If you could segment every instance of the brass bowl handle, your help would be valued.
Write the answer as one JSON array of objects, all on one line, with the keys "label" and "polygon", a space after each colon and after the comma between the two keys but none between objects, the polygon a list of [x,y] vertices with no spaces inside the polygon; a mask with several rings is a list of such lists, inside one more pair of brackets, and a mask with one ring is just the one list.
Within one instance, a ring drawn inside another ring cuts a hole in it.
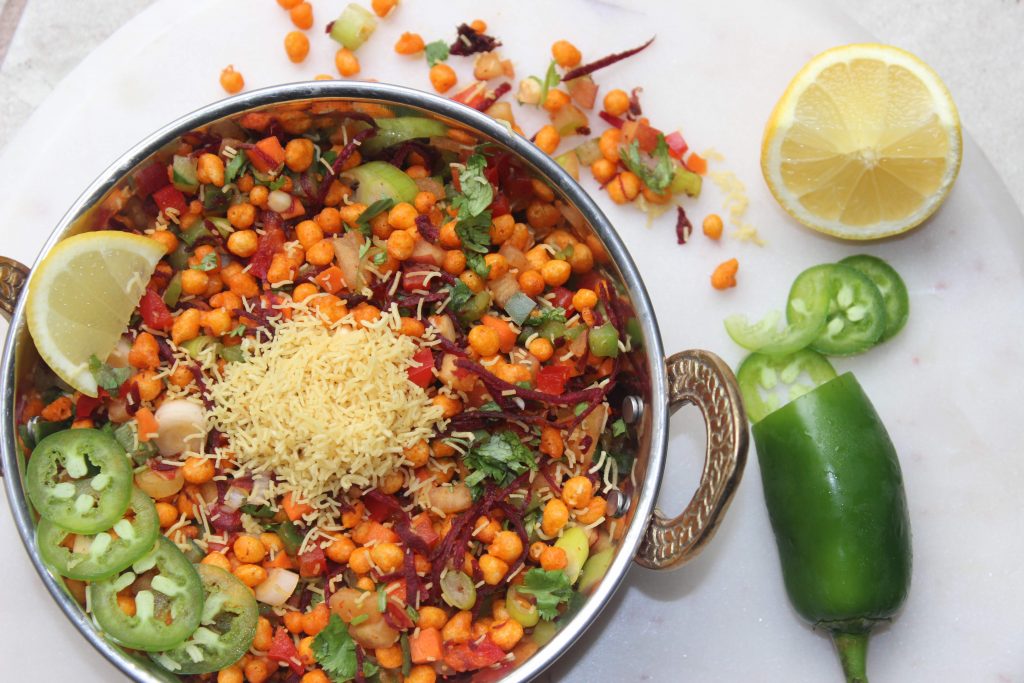
[{"label": "brass bowl handle", "polygon": [[29,274],[29,268],[17,261],[0,256],[0,314],[6,321],[10,322],[17,300]]},{"label": "brass bowl handle", "polygon": [[636,559],[640,565],[653,569],[666,569],[679,567],[698,555],[714,534],[741,479],[748,449],[747,420],[734,375],[728,366],[717,355],[701,350],[691,350],[675,354],[667,359],[667,371],[669,386],[669,408],[672,413],[684,404],[695,404],[703,415],[707,431],[707,447],[704,466],[699,486],[691,501],[679,516],[667,519],[656,507]]}]

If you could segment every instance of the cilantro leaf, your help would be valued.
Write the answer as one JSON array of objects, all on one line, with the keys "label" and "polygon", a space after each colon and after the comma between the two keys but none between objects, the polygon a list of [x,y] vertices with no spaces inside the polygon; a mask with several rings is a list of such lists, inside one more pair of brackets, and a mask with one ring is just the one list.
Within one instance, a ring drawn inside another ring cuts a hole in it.
[{"label": "cilantro leaf", "polygon": [[96,381],[98,386],[108,391],[116,391],[132,374],[132,370],[130,367],[120,368],[113,368],[99,360],[97,356],[92,355],[89,360],[89,369]]},{"label": "cilantro leaf", "polygon": [[490,268],[486,263],[481,253],[471,252],[466,254],[467,263],[467,267],[481,277],[485,279],[489,276]]},{"label": "cilantro leaf", "polygon": [[486,158],[480,154],[474,154],[467,160],[465,168],[459,173],[459,181],[461,193],[453,199],[452,204],[459,212],[459,220],[478,217],[490,206],[494,197],[492,185],[483,173],[486,167]]},{"label": "cilantro leaf", "polygon": [[287,180],[287,176],[283,174],[282,175],[274,179],[268,183],[266,183],[266,187],[271,191],[274,191],[279,189],[284,185]]},{"label": "cilantro leaf", "polygon": [[535,309],[524,321],[523,325],[538,327],[550,322],[566,323],[566,318],[565,309],[560,307],[542,306]]},{"label": "cilantro leaf", "polygon": [[468,253],[472,252],[480,254],[485,254],[489,252],[491,216],[490,212],[485,211],[481,215],[457,221],[455,230],[461,241],[463,249]]},{"label": "cilantro leaf", "polygon": [[463,482],[473,490],[474,497],[478,497],[482,490],[481,483],[489,478],[499,486],[508,485],[515,477],[524,472],[537,469],[537,463],[534,454],[513,432],[506,431],[493,435],[473,447],[464,458],[464,463],[472,472]]},{"label": "cilantro leaf", "polygon": [[[318,663],[331,678],[336,681],[347,681],[354,678],[357,670],[356,646],[350,635],[346,626],[337,615],[332,614],[327,626],[316,636],[312,644],[312,651]],[[377,666],[369,662],[364,662],[363,669],[363,676],[367,677],[372,676],[377,672]]]},{"label": "cilantro leaf", "polygon": [[623,163],[644,182],[646,186],[656,193],[662,193],[669,187],[675,175],[675,166],[669,155],[669,150],[663,134],[659,134],[656,147],[650,158],[653,162],[653,168],[641,155],[638,140],[634,139],[632,143],[623,149],[621,156]]},{"label": "cilantro leaf", "polygon": [[244,335],[248,328],[244,323],[238,325],[229,332],[228,336],[236,337],[240,337]]},{"label": "cilantro leaf", "polygon": [[573,594],[570,581],[564,570],[545,570],[538,568],[534,568],[527,571],[522,585],[517,588],[517,592],[534,596],[539,615],[546,620],[552,620],[558,616],[557,608],[561,603],[569,601]]},{"label": "cilantro leaf", "polygon": [[206,254],[198,264],[191,266],[191,269],[203,271],[211,271],[217,268],[219,262],[217,253],[211,252]]},{"label": "cilantro leaf", "polygon": [[241,174],[242,169],[246,163],[246,154],[238,153],[229,161],[225,168],[225,185],[232,182],[237,177]]},{"label": "cilantro leaf", "polygon": [[561,82],[561,78],[556,69],[556,63],[554,59],[550,63],[544,78],[541,82],[540,96],[537,105],[542,106],[545,104],[547,96],[550,90],[556,88]]},{"label": "cilantro leaf", "polygon": [[453,310],[458,311],[472,298],[473,293],[463,281],[457,280],[455,285],[448,287],[451,298],[450,305]]},{"label": "cilantro leaf", "polygon": [[440,62],[446,61],[449,56],[449,45],[442,40],[437,40],[426,45],[424,49],[425,55],[428,65],[432,67]]},{"label": "cilantro leaf", "polygon": [[383,265],[387,260],[387,255],[385,251],[381,251],[374,255],[372,260],[375,265]]}]

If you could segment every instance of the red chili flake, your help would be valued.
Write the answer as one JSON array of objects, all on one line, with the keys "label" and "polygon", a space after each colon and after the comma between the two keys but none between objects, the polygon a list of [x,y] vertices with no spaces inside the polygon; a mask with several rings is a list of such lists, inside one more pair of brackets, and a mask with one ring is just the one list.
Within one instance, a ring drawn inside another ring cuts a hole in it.
[{"label": "red chili flake", "polygon": [[590,63],[575,68],[566,73],[562,77],[562,81],[569,81],[589,74],[597,70],[613,64],[636,54],[644,50],[654,41],[654,36],[641,46],[622,52],[610,55]]},{"label": "red chili flake", "polygon": [[677,206],[677,216],[676,231],[678,244],[685,244],[692,233],[693,227],[682,206]]}]

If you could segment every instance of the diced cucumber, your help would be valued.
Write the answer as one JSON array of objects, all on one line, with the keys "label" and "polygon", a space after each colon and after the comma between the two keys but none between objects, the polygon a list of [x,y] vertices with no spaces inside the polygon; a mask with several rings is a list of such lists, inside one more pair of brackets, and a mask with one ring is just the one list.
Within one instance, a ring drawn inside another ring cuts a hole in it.
[{"label": "diced cucumber", "polygon": [[347,6],[333,23],[330,33],[331,38],[350,50],[357,50],[370,36],[375,30],[377,23],[375,16],[368,10],[358,4],[352,3]]},{"label": "diced cucumber", "polygon": [[197,170],[197,160],[184,156],[174,155],[172,162],[172,184],[179,190],[183,192],[193,193],[198,189]]},{"label": "diced cucumber", "polygon": [[604,576],[607,572],[614,557],[614,548],[609,547],[595,554],[589,558],[583,566],[579,581],[578,590],[583,593],[589,592]]},{"label": "diced cucumber", "polygon": [[580,160],[575,150],[571,150],[556,157],[555,161],[564,169],[576,180],[578,181],[580,177]]},{"label": "diced cucumber", "polygon": [[669,189],[672,194],[677,194],[684,193],[691,197],[695,197],[699,196],[702,186],[702,176],[692,172],[678,164],[675,169],[675,173],[671,183]]},{"label": "diced cucumber", "polygon": [[447,127],[442,123],[436,120],[417,116],[405,116],[392,118],[382,118],[377,120],[378,128],[376,134],[361,145],[361,154],[366,155],[373,155],[393,145],[410,140],[422,138],[438,137],[446,135]]},{"label": "diced cucumber", "polygon": [[182,292],[181,277],[181,273],[179,272],[173,276],[165,290],[163,296],[163,301],[167,306],[172,308],[177,304]]},{"label": "diced cucumber", "polygon": [[413,202],[418,191],[418,187],[408,175],[394,165],[381,161],[372,161],[345,172],[344,175],[353,179],[359,183],[354,195],[354,200],[369,206],[381,199],[389,198],[396,203],[403,202]]},{"label": "diced cucumber", "polygon": [[212,336],[202,335],[188,341],[182,343],[181,347],[190,357],[195,358],[206,348],[213,343],[219,346],[219,343],[215,342]]},{"label": "diced cucumber", "polygon": [[562,536],[556,541],[555,546],[564,550],[567,557],[567,564],[564,570],[571,584],[575,584],[589,556],[589,538],[586,531],[580,527],[571,527],[563,532]]}]

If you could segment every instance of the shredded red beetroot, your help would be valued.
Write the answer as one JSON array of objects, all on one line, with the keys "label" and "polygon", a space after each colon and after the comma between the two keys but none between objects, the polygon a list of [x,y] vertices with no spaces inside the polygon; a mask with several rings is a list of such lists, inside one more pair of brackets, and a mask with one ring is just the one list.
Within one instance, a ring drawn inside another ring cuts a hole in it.
[{"label": "shredded red beetroot", "polygon": [[128,385],[127,394],[128,400],[125,401],[125,408],[129,416],[134,416],[142,406],[141,392],[136,381],[131,381]]},{"label": "shredded red beetroot", "polygon": [[[331,172],[324,175],[319,191],[317,199],[317,204],[322,205],[329,189],[331,182],[340,172],[344,164],[360,146],[362,142],[376,134],[376,123],[373,122],[374,127],[363,130],[355,134],[340,152],[332,165]],[[362,120],[365,115],[355,112],[351,112],[348,116]]]},{"label": "shredded red beetroot", "polygon": [[688,240],[693,231],[693,227],[682,206],[678,206],[677,209],[676,235],[678,244],[685,244]]},{"label": "shredded red beetroot", "polygon": [[478,53],[489,52],[501,46],[501,42],[493,37],[476,31],[466,23],[462,23],[457,28],[457,38],[449,48],[449,54],[459,56],[467,56]]},{"label": "shredded red beetroot", "polygon": [[616,128],[621,129],[625,122],[624,120],[607,112],[602,110],[599,115],[604,121]]},{"label": "shredded red beetroot", "polygon": [[198,365],[190,364],[188,368],[192,374],[195,381],[200,391],[200,395],[203,401],[204,405],[208,410],[213,408],[214,404],[207,396],[207,387],[203,377],[203,373]]},{"label": "shredded red beetroot", "polygon": [[460,357],[467,357],[468,355],[464,348],[443,337],[438,337],[438,342],[437,347],[447,353]]},{"label": "shredded red beetroot", "polygon": [[415,141],[407,141],[394,146],[391,161],[392,165],[399,167],[403,167],[407,158],[412,152],[418,155],[424,159],[423,166],[429,169],[434,167],[438,157],[437,152],[428,146]]},{"label": "shredded red beetroot", "polygon": [[632,89],[629,99],[629,107],[628,111],[631,119],[642,115],[642,111],[639,99],[639,95],[642,91],[642,87],[636,87]]},{"label": "shredded red beetroot", "polygon": [[602,389],[591,389],[559,395],[551,394],[524,388],[504,381],[498,378],[482,366],[468,359],[460,358],[455,361],[456,366],[476,374],[487,387],[492,390],[492,398],[495,393],[501,394],[506,391],[514,391],[515,395],[525,400],[533,400],[555,405],[571,405],[581,402],[590,400],[603,394]]},{"label": "shredded red beetroot", "polygon": [[481,101],[477,109],[481,111],[484,111],[494,104],[499,99],[511,90],[512,85],[508,82],[503,82],[497,86],[493,92],[492,92]]},{"label": "shredded red beetroot", "polygon": [[418,214],[415,220],[415,223],[418,233],[423,239],[432,244],[438,240],[439,236],[439,227],[433,225],[428,215],[424,214]]},{"label": "shredded red beetroot", "polygon": [[634,55],[644,50],[654,41],[654,36],[639,47],[610,55],[585,65],[574,68],[562,76],[562,81],[569,81],[587,75],[607,66],[609,66]]},{"label": "shredded red beetroot", "polygon": [[351,120],[357,120],[368,124],[375,130],[379,128],[379,125],[373,116],[364,112],[356,111],[349,111],[344,113],[344,117]]},{"label": "shredded red beetroot", "polygon": [[365,683],[365,677],[363,673],[365,658],[365,653],[360,645],[355,644],[356,664],[355,679],[356,683]]},{"label": "shredded red beetroot", "polygon": [[541,415],[529,415],[515,412],[487,410],[465,411],[451,418],[449,425],[449,432],[464,431],[473,431],[484,428],[489,421],[521,422],[529,424],[544,424],[548,421]]}]

